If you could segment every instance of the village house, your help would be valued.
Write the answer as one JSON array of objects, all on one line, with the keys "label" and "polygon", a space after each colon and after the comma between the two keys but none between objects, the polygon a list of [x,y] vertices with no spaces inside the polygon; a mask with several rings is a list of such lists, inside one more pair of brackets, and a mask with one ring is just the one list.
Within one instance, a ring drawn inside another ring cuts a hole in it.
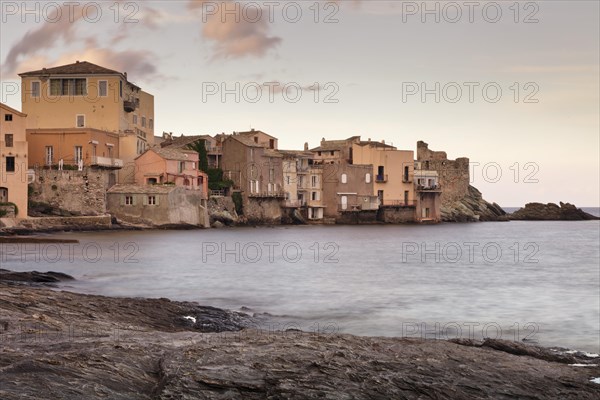
[{"label": "village house", "polygon": [[[26,119],[27,115],[16,110],[0,102],[0,210],[0,216],[13,216],[17,218],[27,218],[28,212],[28,183],[30,179],[30,175],[28,172],[28,145],[26,139]],[[17,208],[9,211],[8,208],[1,205],[5,203],[13,203]]]},{"label": "village house", "polygon": [[285,198],[283,187],[283,155],[277,151],[264,146],[247,135],[233,134],[226,137],[222,143],[223,158],[222,167],[225,177],[233,181],[233,192],[241,195],[244,207],[244,214],[249,220],[274,222],[281,219],[282,213],[281,203]]},{"label": "village house", "polygon": [[221,163],[222,155],[222,140],[225,135],[217,135],[213,137],[209,135],[199,135],[174,137],[170,134],[164,133],[162,138],[158,141],[161,147],[181,148],[189,148],[199,142],[203,142],[206,150],[208,168],[219,168]]},{"label": "village house", "polygon": [[154,97],[129,80],[126,73],[113,70],[84,61],[78,61],[72,64],[21,73],[22,85],[22,107],[27,116],[27,138],[30,148],[29,166],[34,167],[55,167],[59,164],[88,166],[117,170],[111,174],[111,182],[134,183],[134,159],[154,144]]},{"label": "village house", "polygon": [[188,226],[209,227],[209,219],[206,204],[206,195],[199,190],[189,190],[182,186],[168,185],[142,185],[116,184],[107,191],[107,206],[111,214],[122,222],[160,227],[177,226]]},{"label": "village house", "polygon": [[142,185],[171,184],[193,190],[200,190],[204,195],[208,195],[208,178],[206,173],[198,169],[198,162],[199,156],[196,151],[179,148],[164,147],[164,148],[157,146],[149,149],[135,159],[135,184]]},{"label": "village house", "polygon": [[275,137],[265,133],[265,132],[259,130],[251,129],[250,131],[234,132],[232,134],[249,139],[255,143],[260,145],[268,149],[274,150],[278,150],[278,139]]}]

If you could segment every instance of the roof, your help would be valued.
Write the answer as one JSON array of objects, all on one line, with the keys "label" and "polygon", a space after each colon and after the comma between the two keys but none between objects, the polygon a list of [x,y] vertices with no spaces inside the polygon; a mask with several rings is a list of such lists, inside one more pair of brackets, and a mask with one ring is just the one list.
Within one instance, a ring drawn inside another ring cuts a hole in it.
[{"label": "roof", "polygon": [[173,185],[149,185],[141,186],[143,185],[125,184],[118,184],[111,187],[106,193],[129,194],[167,194],[178,188],[177,186]]},{"label": "roof", "polygon": [[353,136],[349,138],[342,140],[322,140],[320,146],[312,149],[309,151],[330,151],[341,150],[347,147],[351,143],[355,141],[356,139],[360,139],[360,136]]},{"label": "roof", "polygon": [[210,139],[215,140],[209,135],[197,135],[193,136],[182,136],[174,138],[171,140],[165,140],[163,144],[164,147],[183,148],[198,141],[203,140],[208,140]]},{"label": "roof", "polygon": [[252,130],[250,131],[236,132],[237,135],[251,136],[259,133],[270,137],[274,139],[276,139],[275,137],[264,132],[259,130]]},{"label": "roof", "polygon": [[252,140],[245,136],[241,136],[236,134],[237,135],[232,135],[228,136],[226,140],[229,139],[237,140],[239,142],[249,147],[253,147],[264,148],[264,146],[260,144],[256,143]]},{"label": "roof", "polygon": [[300,158],[304,157],[309,158],[313,156],[312,152],[308,151],[296,150],[276,150],[286,158],[290,158],[291,157],[296,158]]},{"label": "roof", "polygon": [[18,115],[22,117],[26,117],[28,115],[26,114],[21,112],[5,104],[0,102],[0,108],[2,108],[10,112]]},{"label": "roof", "polygon": [[[188,155],[198,155],[197,151],[170,147],[171,146],[164,147],[154,146],[146,151],[152,151],[167,160],[186,161],[192,161]],[[140,155],[136,159],[147,153],[145,152]]]},{"label": "roof", "polygon": [[119,75],[124,76],[124,74],[118,71],[110,69],[85,61],[76,61],[75,63],[49,68],[44,68],[40,70],[25,72],[18,75],[21,76],[55,75],[80,75],[78,74],[87,75]]},{"label": "roof", "polygon": [[391,145],[376,141],[360,141],[358,144],[358,145],[363,146],[368,146],[381,148],[396,149],[396,147]]},{"label": "roof", "polygon": [[283,154],[282,154],[277,150],[269,149],[265,149],[265,150],[262,156],[265,157],[270,157],[283,158]]}]

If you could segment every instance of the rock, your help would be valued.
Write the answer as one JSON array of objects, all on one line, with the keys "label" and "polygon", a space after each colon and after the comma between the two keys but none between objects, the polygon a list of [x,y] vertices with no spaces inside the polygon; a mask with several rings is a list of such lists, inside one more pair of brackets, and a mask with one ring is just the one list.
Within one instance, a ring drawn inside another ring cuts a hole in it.
[{"label": "rock", "polygon": [[218,228],[216,229],[224,227],[225,225],[219,221],[216,221],[212,223],[211,227],[214,228]]},{"label": "rock", "polygon": [[508,218],[512,220],[598,220],[600,218],[585,212],[572,204],[560,202],[560,206],[553,203],[544,204],[540,203],[529,203],[525,205],[525,207],[518,210],[513,213],[508,215]]},{"label": "rock", "polygon": [[507,220],[506,213],[497,203],[490,203],[483,199],[481,192],[473,186],[468,186],[468,194],[461,199],[450,204],[441,207],[442,220],[446,222],[465,222],[488,221],[503,221]]},{"label": "rock", "polygon": [[24,272],[15,272],[4,269],[0,269],[0,281],[10,282],[31,283],[57,283],[63,281],[71,280],[75,279],[71,276],[63,273],[50,271],[49,272],[41,273],[36,271]]},{"label": "rock", "polygon": [[471,399],[521,398],[594,399],[600,398],[600,385],[590,382],[590,377],[600,377],[600,367],[571,367],[572,361],[580,362],[575,354],[552,356],[552,350],[511,342],[487,339],[483,343],[469,340],[452,341],[377,337],[361,337],[336,333],[302,332],[297,330],[275,331],[261,328],[255,320],[244,314],[165,299],[110,298],[36,288],[7,286],[0,281],[0,397],[4,400],[27,398],[96,399],[361,399]]}]

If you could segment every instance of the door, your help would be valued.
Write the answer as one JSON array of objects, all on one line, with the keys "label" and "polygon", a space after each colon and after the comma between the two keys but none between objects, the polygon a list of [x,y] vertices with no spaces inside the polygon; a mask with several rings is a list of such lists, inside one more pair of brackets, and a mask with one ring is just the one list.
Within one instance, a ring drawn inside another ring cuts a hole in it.
[{"label": "door", "polygon": [[405,191],[404,194],[404,204],[407,205],[408,205],[409,201],[409,191]]},{"label": "door", "polygon": [[341,206],[342,210],[346,210],[347,208],[347,196],[342,196],[341,199]]}]

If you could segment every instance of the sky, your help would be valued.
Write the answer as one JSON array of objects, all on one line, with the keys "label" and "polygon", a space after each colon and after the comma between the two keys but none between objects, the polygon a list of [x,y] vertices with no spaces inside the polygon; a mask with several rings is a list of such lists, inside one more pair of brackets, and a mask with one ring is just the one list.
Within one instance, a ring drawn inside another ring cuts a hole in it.
[{"label": "sky", "polygon": [[449,158],[468,157],[471,162],[471,181],[487,199],[508,208],[531,202],[571,202],[581,207],[600,206],[600,136],[599,1],[459,1],[455,2],[371,1],[165,1],[29,2],[0,0],[0,101],[21,110],[18,73],[85,60],[127,73],[128,79],[155,96],[155,133],[172,132],[177,135],[230,133],[255,128],[278,137],[280,149],[302,149],[305,142],[316,148],[322,138],[341,139],[356,135],[416,151],[417,140],[428,142],[431,149],[447,151]]}]

